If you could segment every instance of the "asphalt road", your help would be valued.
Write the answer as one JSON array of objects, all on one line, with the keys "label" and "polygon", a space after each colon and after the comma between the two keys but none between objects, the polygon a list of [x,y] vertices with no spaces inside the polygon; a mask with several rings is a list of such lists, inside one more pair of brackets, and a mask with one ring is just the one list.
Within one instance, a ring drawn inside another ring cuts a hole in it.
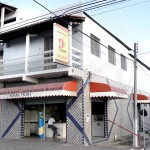
[{"label": "asphalt road", "polygon": [[[66,142],[59,139],[53,140],[52,138],[48,139],[48,138],[44,141],[40,139],[37,139],[31,138],[29,139],[16,140],[8,139],[0,139],[0,150],[132,150],[130,149],[134,150],[134,148],[127,146],[119,146],[113,147],[103,146],[96,144],[94,144],[90,146],[75,145],[71,144],[65,143]],[[150,148],[148,149],[150,150]],[[147,148],[146,150],[148,150]]]}]

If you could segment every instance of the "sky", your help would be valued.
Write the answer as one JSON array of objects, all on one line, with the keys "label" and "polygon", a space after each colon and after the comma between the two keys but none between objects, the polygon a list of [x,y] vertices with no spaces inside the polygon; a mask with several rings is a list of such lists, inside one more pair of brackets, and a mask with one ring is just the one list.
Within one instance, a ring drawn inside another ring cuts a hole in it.
[{"label": "sky", "polygon": [[[150,0],[126,0],[126,1],[120,4],[114,5],[110,7],[107,7],[95,9],[92,10],[87,12],[91,16],[103,26],[115,35],[130,47],[134,50],[134,42],[138,43],[138,55],[137,53],[138,58],[150,67],[150,14]],[[16,7],[19,8],[26,17],[30,17],[35,15],[39,15],[42,13],[48,13],[48,11],[42,7],[40,6],[32,0],[0,0],[0,2],[8,4]],[[53,0],[36,0],[40,3],[46,7],[51,11],[60,7],[71,4],[77,2],[81,1],[79,0],[60,0],[57,2]],[[149,80],[150,83],[150,73],[146,69],[143,73],[146,71],[145,75]],[[89,0],[81,0],[84,2],[91,1]]]},{"label": "sky", "polygon": [[[142,61],[150,66],[150,63],[149,59],[150,55],[150,15],[150,0],[128,0],[125,2],[109,7],[94,9],[92,11],[88,11],[88,13],[102,25],[114,34],[124,42],[132,48],[134,48],[134,42],[138,43],[139,48],[138,53],[138,58],[142,60]],[[27,16],[39,15],[42,13],[48,13],[48,11],[44,9],[44,8],[40,6],[32,0],[0,0],[3,3],[14,6],[18,8]],[[54,1],[55,0],[36,0],[40,3],[46,7],[50,10],[53,10],[66,5],[74,3],[80,1],[78,0],[59,0],[59,3]],[[82,1],[84,2],[91,1],[89,0],[85,0],[87,1]],[[149,52],[149,53],[144,54],[142,53],[148,52]]]}]

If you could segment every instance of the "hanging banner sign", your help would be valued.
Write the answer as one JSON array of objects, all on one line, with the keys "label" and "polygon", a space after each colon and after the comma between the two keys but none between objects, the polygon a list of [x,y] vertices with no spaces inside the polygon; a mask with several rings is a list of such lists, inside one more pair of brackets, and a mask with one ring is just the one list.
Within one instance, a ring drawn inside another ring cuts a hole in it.
[{"label": "hanging banner sign", "polygon": [[54,23],[53,26],[53,62],[59,63],[61,64],[68,65],[69,61],[68,52],[68,29],[56,23]]}]

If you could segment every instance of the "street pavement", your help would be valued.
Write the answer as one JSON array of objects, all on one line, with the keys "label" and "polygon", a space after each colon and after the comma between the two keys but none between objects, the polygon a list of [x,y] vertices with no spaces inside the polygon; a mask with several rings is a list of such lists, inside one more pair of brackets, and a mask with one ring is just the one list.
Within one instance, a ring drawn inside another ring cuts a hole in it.
[{"label": "street pavement", "polygon": [[[46,140],[44,141],[40,139],[36,138],[27,138],[18,140],[14,139],[0,139],[0,150],[137,150],[138,149],[143,150],[139,148],[135,148],[137,149],[127,146],[115,146],[111,147],[107,146],[103,146],[96,144],[90,145],[92,146],[87,146],[77,145],[65,143],[66,142],[60,139],[56,139],[54,140],[51,138],[46,138]],[[150,150],[150,146],[149,148],[146,148],[146,150]]]}]

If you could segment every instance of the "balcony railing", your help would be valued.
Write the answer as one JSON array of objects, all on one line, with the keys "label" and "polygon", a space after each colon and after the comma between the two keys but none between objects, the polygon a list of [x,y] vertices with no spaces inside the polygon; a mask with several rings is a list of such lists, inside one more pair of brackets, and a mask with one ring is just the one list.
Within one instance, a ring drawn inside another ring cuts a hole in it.
[{"label": "balcony railing", "polygon": [[[29,54],[27,66],[27,72],[32,73],[30,72],[34,72],[43,71],[43,74],[45,70],[57,69],[61,68],[65,68],[67,66],[59,64],[53,62],[53,50],[47,50],[42,53],[34,54],[34,55]],[[2,58],[0,61],[0,76],[15,75],[20,74],[24,74],[25,72],[25,57],[21,57],[21,58],[3,60]],[[82,55],[81,51],[76,49],[77,48],[72,48],[72,65],[73,67],[82,68]]]}]

